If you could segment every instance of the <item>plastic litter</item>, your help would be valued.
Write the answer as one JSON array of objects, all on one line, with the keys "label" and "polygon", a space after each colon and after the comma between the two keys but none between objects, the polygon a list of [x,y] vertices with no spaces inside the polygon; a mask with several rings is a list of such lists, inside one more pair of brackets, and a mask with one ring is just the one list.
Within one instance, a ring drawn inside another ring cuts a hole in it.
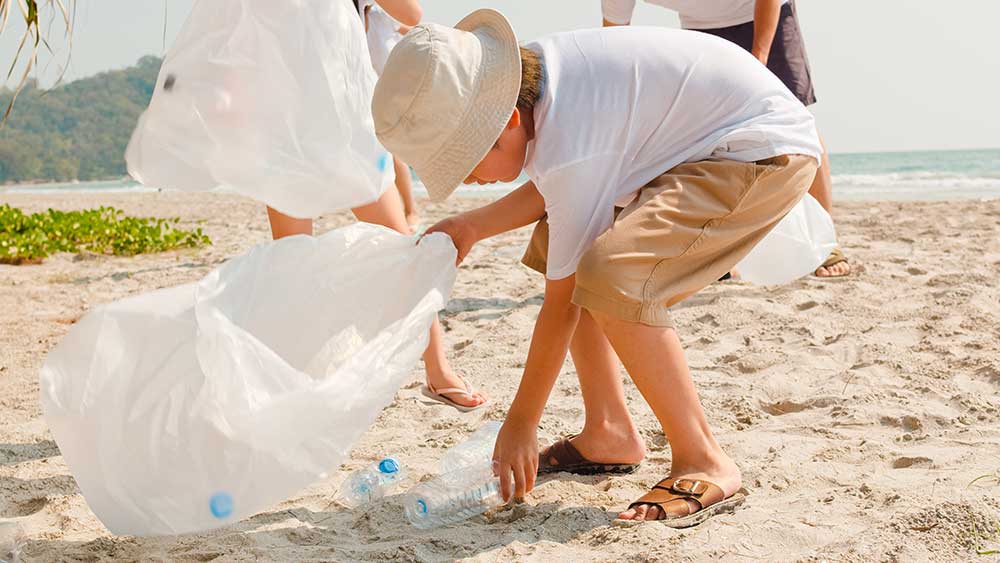
[{"label": "plastic litter", "polygon": [[444,475],[451,474],[461,468],[491,463],[496,440],[502,425],[501,421],[488,421],[477,430],[465,441],[450,448],[442,457],[440,463],[440,473]]},{"label": "plastic litter", "polygon": [[351,473],[343,483],[338,492],[338,496],[344,505],[352,508],[368,504],[375,500],[383,498],[397,486],[405,477],[406,473],[402,464],[395,457],[386,457],[363,469]]},{"label": "plastic litter", "polygon": [[493,475],[490,463],[461,467],[455,471],[417,485],[408,492],[404,500],[404,513],[413,526],[422,529],[434,528],[466,520],[503,504],[503,500],[501,496],[499,479]]},{"label": "plastic litter", "polygon": [[370,108],[375,79],[362,22],[351,2],[323,0],[198,0],[163,62],[149,106],[141,116],[126,150],[127,172],[140,183],[153,187],[202,192],[220,187],[249,196],[293,217],[309,217],[373,202],[394,180],[392,160],[375,137]]},{"label": "plastic litter", "polygon": [[759,285],[776,285],[788,283],[811,273],[822,264],[837,245],[836,233],[831,217],[813,197],[807,194],[736,267],[743,279]]},{"label": "plastic litter", "polygon": [[392,399],[425,348],[432,319],[445,304],[456,275],[454,246],[444,234],[429,235],[420,242],[380,226],[357,224],[316,237],[296,236],[258,246],[227,262],[197,283],[155,291],[95,308],[81,319],[47,357],[40,376],[41,400],[47,422],[91,509],[114,534],[155,535],[195,532],[229,524],[263,510],[336,469],[354,443]]}]

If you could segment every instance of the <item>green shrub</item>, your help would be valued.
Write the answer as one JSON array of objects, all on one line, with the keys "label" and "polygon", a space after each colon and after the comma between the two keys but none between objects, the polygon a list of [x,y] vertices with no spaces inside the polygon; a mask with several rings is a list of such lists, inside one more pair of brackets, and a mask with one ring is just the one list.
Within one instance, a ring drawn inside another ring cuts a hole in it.
[{"label": "green shrub", "polygon": [[55,252],[86,252],[130,256],[143,253],[159,252],[184,247],[198,247],[212,242],[199,228],[188,232],[171,226],[166,219],[127,217],[122,211],[110,207],[66,212],[50,209],[45,212],[26,215],[20,210],[5,204],[0,207],[0,263],[15,264],[36,263]]}]

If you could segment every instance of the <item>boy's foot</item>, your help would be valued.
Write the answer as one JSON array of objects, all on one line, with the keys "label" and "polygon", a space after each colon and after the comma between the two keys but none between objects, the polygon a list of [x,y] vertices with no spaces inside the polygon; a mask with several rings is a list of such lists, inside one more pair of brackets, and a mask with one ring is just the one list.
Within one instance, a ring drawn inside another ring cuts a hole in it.
[{"label": "boy's foot", "polygon": [[477,408],[485,404],[488,400],[481,392],[474,390],[462,376],[448,372],[433,376],[428,372],[423,394],[430,398],[462,410],[469,410]]},{"label": "boy's foot", "polygon": [[599,430],[585,429],[581,434],[561,439],[540,452],[538,474],[561,472],[584,474],[615,473],[628,473],[634,471],[645,456],[645,449],[642,439],[634,429],[617,428],[608,426]]},{"label": "boy's foot", "polygon": [[662,520],[670,527],[686,527],[698,524],[715,514],[732,510],[744,501],[745,495],[741,488],[741,476],[739,470],[731,460],[725,458],[716,468],[708,472],[698,471],[677,471],[655,485],[651,491],[630,505],[628,509],[620,514],[618,519],[635,521]]},{"label": "boy's foot", "polygon": [[817,277],[824,278],[843,277],[849,275],[852,271],[851,266],[847,258],[839,248],[835,248],[828,258],[813,274]]},{"label": "boy's foot", "polygon": [[746,500],[746,491],[742,489],[728,496],[719,486],[709,481],[693,479],[668,477],[655,485],[651,491],[630,505],[629,512],[635,511],[636,515],[632,518],[619,517],[619,522],[626,524],[634,524],[650,520],[658,520],[668,527],[685,528],[697,525],[718,514],[732,512]]}]

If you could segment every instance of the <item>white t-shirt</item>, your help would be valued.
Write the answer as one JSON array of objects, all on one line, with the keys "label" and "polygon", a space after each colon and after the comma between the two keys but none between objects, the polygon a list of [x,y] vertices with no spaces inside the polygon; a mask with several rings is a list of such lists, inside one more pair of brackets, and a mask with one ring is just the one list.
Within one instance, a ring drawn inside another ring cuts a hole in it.
[{"label": "white t-shirt", "polygon": [[[754,20],[755,0],[645,0],[651,4],[656,4],[678,12],[682,28],[687,29],[714,29],[742,24]],[[627,24],[631,21],[636,0],[602,0],[602,11],[604,19],[616,24]],[[789,0],[782,0],[782,5]]]},{"label": "white t-shirt", "polygon": [[525,46],[541,55],[546,73],[542,94],[534,109],[535,138],[529,143],[525,169],[544,198],[550,227],[547,278],[560,280],[574,273],[581,256],[612,223],[614,206],[630,203],[642,186],[680,163],[716,158],[750,162],[787,154],[805,154],[820,160],[821,148],[812,116],[774,74],[741,48],[723,39],[697,32],[653,27],[616,27],[551,34]]},{"label": "white t-shirt", "polygon": [[388,57],[395,45],[402,39],[403,35],[399,33],[400,23],[393,18],[372,0],[359,0],[359,9],[362,15],[367,11],[367,26],[366,35],[372,64],[377,74],[381,75]]}]

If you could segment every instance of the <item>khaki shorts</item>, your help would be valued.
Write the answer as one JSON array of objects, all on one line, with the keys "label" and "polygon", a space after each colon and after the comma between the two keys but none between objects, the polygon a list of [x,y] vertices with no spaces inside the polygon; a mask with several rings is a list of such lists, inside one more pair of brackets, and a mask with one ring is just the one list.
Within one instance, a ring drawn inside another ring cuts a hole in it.
[{"label": "khaki shorts", "polygon": [[[808,191],[818,166],[813,158],[800,155],[788,155],[750,163],[722,160],[710,160],[682,164],[661,175],[642,188],[632,204],[617,210],[614,224],[595,240],[578,265],[573,302],[581,307],[620,319],[655,326],[672,327],[668,308],[707,286],[732,269]],[[522,263],[535,270],[545,274],[548,242],[548,224],[544,217],[536,226]]]}]

